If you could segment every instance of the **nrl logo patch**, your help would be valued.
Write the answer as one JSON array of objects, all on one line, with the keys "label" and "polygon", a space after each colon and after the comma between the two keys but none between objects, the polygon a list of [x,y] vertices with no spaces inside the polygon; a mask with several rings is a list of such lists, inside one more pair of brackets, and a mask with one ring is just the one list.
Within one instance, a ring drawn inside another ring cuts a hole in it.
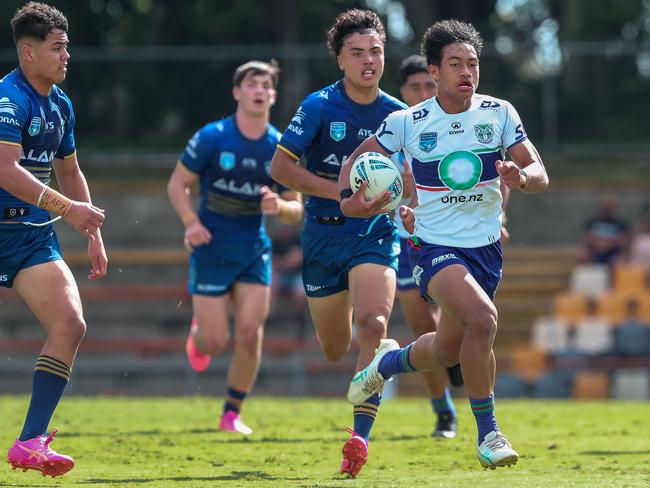
[{"label": "nrl logo patch", "polygon": [[437,146],[437,142],[438,132],[426,132],[420,134],[419,149],[425,152],[429,152],[433,150]]},{"label": "nrl logo patch", "polygon": [[478,124],[474,126],[475,134],[479,142],[485,144],[493,142],[494,133],[493,124]]},{"label": "nrl logo patch", "polygon": [[229,171],[234,168],[236,163],[235,154],[231,152],[224,152],[226,151],[220,153],[219,162],[220,167],[225,171]]},{"label": "nrl logo patch", "polygon": [[33,136],[37,135],[40,131],[41,127],[41,118],[39,117],[34,117],[31,121],[30,125],[28,129],[29,136]]},{"label": "nrl logo patch", "polygon": [[346,122],[330,122],[330,136],[333,140],[337,142],[342,140],[346,134]]}]

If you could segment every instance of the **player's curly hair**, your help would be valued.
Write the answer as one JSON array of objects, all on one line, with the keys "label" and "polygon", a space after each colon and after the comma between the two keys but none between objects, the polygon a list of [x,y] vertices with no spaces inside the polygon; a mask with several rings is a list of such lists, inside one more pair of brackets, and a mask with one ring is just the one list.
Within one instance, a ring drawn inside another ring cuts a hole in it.
[{"label": "player's curly hair", "polygon": [[274,89],[278,85],[280,69],[277,60],[272,59],[268,62],[254,60],[246,62],[237,68],[233,76],[233,86],[239,87],[246,76],[250,73],[254,76],[267,74],[271,76]]},{"label": "player's curly hair", "polygon": [[334,23],[327,33],[327,45],[329,49],[335,56],[339,55],[344,42],[346,38],[355,33],[365,34],[373,32],[380,36],[382,43],[385,43],[386,39],[385,29],[380,17],[374,12],[369,10],[351,9],[340,14],[336,19]]},{"label": "player's curly hair", "polygon": [[425,56],[428,64],[439,66],[442,58],[442,49],[449,44],[464,43],[471,45],[476,50],[477,56],[480,56],[483,45],[483,40],[480,34],[472,24],[460,21],[455,19],[439,21],[430,26],[425,33],[421,45],[421,54]]},{"label": "player's curly hair", "polygon": [[403,86],[411,75],[419,73],[428,73],[428,69],[426,59],[420,55],[415,54],[409,56],[403,60],[400,66],[398,75],[399,79],[399,86]]},{"label": "player's curly hair", "polygon": [[57,9],[49,5],[42,3],[31,1],[17,10],[10,22],[15,44],[23,37],[30,37],[42,40],[45,40],[49,32],[53,29],[59,29],[65,32],[68,32],[68,21],[64,14]]}]

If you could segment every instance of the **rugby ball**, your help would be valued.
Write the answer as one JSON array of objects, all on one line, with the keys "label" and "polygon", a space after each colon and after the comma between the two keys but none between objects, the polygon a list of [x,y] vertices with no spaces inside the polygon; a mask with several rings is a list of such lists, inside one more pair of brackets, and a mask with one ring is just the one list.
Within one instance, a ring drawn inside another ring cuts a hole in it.
[{"label": "rugby ball", "polygon": [[394,210],[399,204],[401,200],[403,191],[403,183],[400,171],[395,164],[388,157],[376,152],[365,152],[358,156],[352,165],[350,175],[350,183],[352,191],[356,192],[365,180],[369,183],[364,194],[365,200],[370,200],[388,189],[392,194],[392,200],[383,208],[387,210]]}]

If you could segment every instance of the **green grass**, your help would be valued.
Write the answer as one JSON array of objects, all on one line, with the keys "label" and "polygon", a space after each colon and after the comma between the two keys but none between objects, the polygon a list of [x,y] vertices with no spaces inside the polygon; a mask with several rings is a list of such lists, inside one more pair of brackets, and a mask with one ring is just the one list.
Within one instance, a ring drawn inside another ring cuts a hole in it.
[{"label": "green grass", "polygon": [[[219,398],[92,398],[70,397],[63,400],[52,424],[61,430],[52,447],[75,457],[77,468],[59,479],[42,478],[39,473],[12,471],[8,465],[0,467],[0,486],[41,486],[230,487],[459,487],[502,488],[525,487],[650,487],[650,407],[648,403],[511,401],[497,401],[499,424],[521,456],[518,465],[493,471],[482,469],[475,457],[475,426],[465,399],[456,399],[460,417],[459,437],[451,441],[429,438],[434,420],[425,399],[393,399],[381,407],[371,441],[369,462],[356,480],[339,477],[340,449],[347,435],[342,429],[351,423],[351,407],[341,400],[252,397],[246,404],[245,419],[256,431],[248,439],[215,431],[221,406]],[[21,426],[28,401],[27,397],[0,397],[0,446],[7,449]]]}]

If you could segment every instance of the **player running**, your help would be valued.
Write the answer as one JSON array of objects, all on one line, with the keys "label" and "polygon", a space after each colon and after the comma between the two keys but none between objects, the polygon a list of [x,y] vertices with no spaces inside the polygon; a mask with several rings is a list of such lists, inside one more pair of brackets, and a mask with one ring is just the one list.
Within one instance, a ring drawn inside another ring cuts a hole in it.
[{"label": "player running", "polygon": [[[415,280],[412,275],[412,268],[407,254],[408,246],[407,241],[410,235],[404,227],[398,211],[394,213],[400,239],[399,267],[397,274],[397,287],[400,305],[406,321],[416,336],[435,331],[440,317],[439,307],[434,303],[428,303],[421,297]],[[421,373],[431,399],[431,406],[437,417],[436,427],[432,433],[432,437],[455,438],[457,430],[457,417],[453,401],[448,387],[449,381],[446,370],[441,369],[433,371],[425,371]],[[426,59],[419,55],[412,55],[403,60],[399,70],[400,96],[410,107],[435,96],[437,92],[436,82],[428,71]],[[460,376],[460,367],[456,365],[452,375]],[[408,202],[411,207],[418,203],[414,197],[412,202]]]},{"label": "player running", "polygon": [[[394,298],[397,260],[399,246],[395,225],[386,214],[367,218],[351,218],[343,216],[339,207],[340,198],[337,181],[341,166],[361,140],[375,132],[387,114],[406,106],[379,89],[379,82],[383,73],[385,33],[383,25],[375,12],[353,9],[340,14],[328,32],[328,46],[343,73],[343,79],[310,95],[303,101],[283,135],[272,161],[271,174],[281,184],[311,196],[306,204],[307,215],[302,236],[303,254],[303,281],[312,318],[321,347],[329,361],[338,361],[346,355],[351,344],[353,312],[360,352],[357,361],[357,370],[365,367],[371,360],[381,338],[385,337]],[[355,404],[353,409],[354,427],[350,437],[343,447],[343,461],[339,472],[355,477],[367,460],[369,435],[381,400],[381,394],[377,391]],[[392,195],[387,191],[374,202],[378,209],[387,203]],[[303,155],[306,160],[306,169],[296,164]]]},{"label": "player running", "polygon": [[[75,466],[71,457],[55,452],[50,446],[56,431],[47,436],[48,425],[68,382],[76,353],[86,329],[79,292],[74,277],[62,257],[52,222],[60,217],[88,239],[88,253],[91,263],[89,279],[94,280],[106,276],[107,259],[100,231],[104,218],[104,211],[92,205],[86,180],[78,165],[74,137],[75,119],[70,99],[55,85],[64,81],[70,56],[68,52],[68,20],[59,10],[44,4],[31,2],[17,10],[11,22],[20,65],[0,81],[0,251],[0,286],[15,288],[48,334],[34,370],[31,400],[22,431],[8,453],[7,460],[13,469],[35,470],[52,477],[63,475]],[[63,194],[49,188],[52,168]],[[48,211],[58,216],[51,220]]]},{"label": "player running", "polygon": [[[249,435],[253,430],[243,423],[240,414],[242,404],[252,388],[260,365],[264,324],[268,315],[271,277],[271,244],[265,228],[265,215],[274,215],[286,223],[298,223],[303,216],[300,194],[277,186],[269,174],[270,162],[281,134],[269,122],[270,110],[275,102],[279,70],[274,64],[251,60],[236,69],[233,80],[233,96],[237,103],[235,115],[207,124],[190,139],[168,183],[168,196],[185,227],[184,244],[190,254],[189,291],[192,295],[194,319],[187,340],[186,350],[190,364],[197,371],[206,370],[213,355],[223,352],[229,338],[229,308],[231,304],[235,322],[234,352],[228,372],[228,388],[219,427],[224,431]],[[198,214],[193,210],[189,189],[198,181],[200,188],[200,201]]]},{"label": "player running", "polygon": [[[437,332],[422,335],[413,343],[401,349],[394,340],[383,340],[372,362],[352,379],[348,393],[349,402],[358,403],[381,389],[385,380],[396,374],[413,371],[434,370],[460,362],[471,405],[478,427],[478,458],[482,466],[493,468],[515,464],[519,457],[498,427],[494,413],[494,385],[496,364],[492,348],[497,327],[497,311],[492,301],[501,275],[502,254],[500,241],[502,196],[499,187],[499,180],[526,193],[544,192],[548,185],[548,178],[539,153],[528,139],[518,114],[508,101],[475,93],[479,80],[479,58],[483,42],[480,35],[471,24],[453,20],[446,20],[433,24],[425,33],[422,45],[430,70],[438,85],[438,96],[413,107],[390,115],[375,134],[360,145],[350,158],[366,151],[377,151],[388,155],[402,150],[411,165],[416,184],[419,205],[413,210],[403,207],[402,211],[407,229],[415,223],[414,235],[409,241],[409,256],[421,295],[438,303],[442,310]],[[341,207],[345,214],[360,217],[373,214],[360,194],[342,200]],[[344,165],[340,177],[340,188],[348,187],[349,165]],[[512,160],[505,160],[503,154],[506,149]]]}]

